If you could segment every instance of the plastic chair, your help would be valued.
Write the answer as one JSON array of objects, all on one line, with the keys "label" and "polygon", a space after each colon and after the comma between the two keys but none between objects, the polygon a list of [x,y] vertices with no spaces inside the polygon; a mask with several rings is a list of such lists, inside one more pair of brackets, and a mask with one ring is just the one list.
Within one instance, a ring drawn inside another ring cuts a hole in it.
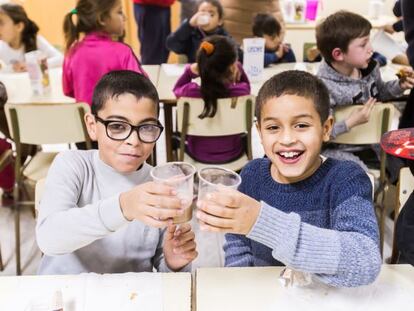
[{"label": "plastic chair", "polygon": [[402,167],[399,173],[399,178],[397,186],[397,201],[395,205],[394,214],[394,232],[392,249],[392,253],[390,261],[391,264],[395,264],[398,262],[399,252],[396,245],[396,225],[399,213],[413,191],[414,189],[414,177],[408,167]]},{"label": "plastic chair", "polygon": [[[305,42],[303,45],[303,61],[306,62],[316,62],[320,61],[321,55],[320,57],[320,53],[316,48],[316,42]],[[312,56],[311,54],[312,52]]]},{"label": "plastic chair", "polygon": [[[395,108],[393,104],[377,103],[374,107],[371,114],[369,122],[352,128],[349,132],[339,135],[332,141],[341,144],[361,145],[374,144],[379,144],[381,138],[383,134],[391,129],[392,123],[392,118],[395,112]],[[374,195],[374,200],[375,206],[379,213],[380,247],[382,255],[384,240],[384,231],[386,211],[384,201],[385,203],[385,193],[388,183],[386,175],[386,156],[385,152],[381,150],[380,157],[380,170],[370,170],[370,173],[374,175],[375,179],[379,181],[379,186]],[[334,112],[334,118],[336,122],[346,119],[354,109],[359,109],[362,105],[350,105],[348,106],[338,107]]]},{"label": "plastic chair", "polygon": [[190,98],[180,98],[177,103],[177,124],[178,130],[181,134],[178,160],[191,163],[198,169],[212,164],[197,162],[185,153],[185,143],[187,135],[207,136],[210,137],[215,136],[232,135],[246,133],[247,137],[247,144],[246,153],[236,160],[228,163],[213,165],[224,167],[236,171],[241,170],[246,163],[252,159],[251,130],[253,123],[253,104],[254,96],[249,95],[236,98],[219,99],[217,105],[217,111],[214,117],[201,119],[198,117],[204,109],[204,102],[202,99]]},{"label": "plastic chair", "polygon": [[15,151],[16,155],[15,164],[15,178],[16,182],[15,191],[15,223],[16,257],[16,271],[17,275],[21,275],[20,258],[20,206],[25,205],[35,206],[33,201],[22,201],[20,194],[24,191],[29,196],[24,183],[29,182],[33,184],[41,179],[46,177],[48,169],[57,153],[37,152],[34,156],[22,163],[22,155],[21,144],[31,144],[35,145],[86,142],[87,149],[91,149],[91,143],[83,120],[84,114],[90,110],[88,104],[78,103],[76,104],[5,104],[5,111],[11,136],[15,143]]}]

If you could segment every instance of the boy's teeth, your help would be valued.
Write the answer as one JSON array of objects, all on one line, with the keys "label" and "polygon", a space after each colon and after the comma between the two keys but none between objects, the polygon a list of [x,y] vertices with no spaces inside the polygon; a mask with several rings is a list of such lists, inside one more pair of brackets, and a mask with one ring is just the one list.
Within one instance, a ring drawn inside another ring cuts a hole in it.
[{"label": "boy's teeth", "polygon": [[281,152],[280,154],[284,157],[286,158],[290,158],[295,157],[299,155],[299,152]]}]

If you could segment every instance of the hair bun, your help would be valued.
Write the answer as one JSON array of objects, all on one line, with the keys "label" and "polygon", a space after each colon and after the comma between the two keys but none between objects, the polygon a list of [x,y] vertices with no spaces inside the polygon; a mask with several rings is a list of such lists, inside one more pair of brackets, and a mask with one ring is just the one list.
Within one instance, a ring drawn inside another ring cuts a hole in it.
[{"label": "hair bun", "polygon": [[200,46],[200,49],[203,49],[205,51],[207,55],[211,55],[214,51],[215,48],[213,44],[207,41],[203,41]]}]

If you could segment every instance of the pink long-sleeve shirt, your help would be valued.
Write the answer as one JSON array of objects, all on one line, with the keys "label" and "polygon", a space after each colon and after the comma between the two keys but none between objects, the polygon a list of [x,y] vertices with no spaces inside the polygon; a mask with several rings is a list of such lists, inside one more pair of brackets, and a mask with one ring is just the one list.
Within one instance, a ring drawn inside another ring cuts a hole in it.
[{"label": "pink long-sleeve shirt", "polygon": [[[245,147],[243,140],[243,135],[227,135],[212,137],[205,137],[190,135],[187,136],[187,153],[194,158],[199,161],[207,163],[225,163],[236,159],[242,154]],[[182,97],[201,98],[200,86],[191,80],[197,78],[197,76],[191,72],[190,65],[187,65],[183,74],[175,84],[173,91],[177,98]],[[236,97],[250,94],[250,84],[248,78],[240,63],[239,65],[239,69],[241,73],[240,81],[236,83],[227,85],[230,97]]]},{"label": "pink long-sleeve shirt", "polygon": [[75,98],[77,102],[86,102],[91,106],[93,91],[97,83],[102,76],[111,71],[118,70],[130,70],[138,72],[147,76],[130,46],[119,42],[113,41],[109,35],[104,33],[93,32],[86,35],[81,41],[71,48],[65,56],[63,67],[63,91],[66,96]]}]

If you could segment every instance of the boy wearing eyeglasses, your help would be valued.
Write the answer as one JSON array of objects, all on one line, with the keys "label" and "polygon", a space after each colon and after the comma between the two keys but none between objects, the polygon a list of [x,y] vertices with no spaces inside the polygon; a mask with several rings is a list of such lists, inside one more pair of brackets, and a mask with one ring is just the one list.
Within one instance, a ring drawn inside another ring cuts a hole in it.
[{"label": "boy wearing eyeglasses", "polygon": [[37,273],[42,274],[73,274],[85,272],[106,273],[140,272],[157,270],[161,272],[189,270],[191,261],[197,257],[196,246],[193,233],[189,224],[183,224],[178,228],[172,224],[171,218],[182,215],[188,203],[178,199],[172,188],[151,182],[150,167],[145,161],[150,155],[163,129],[158,120],[158,95],[155,88],[146,77],[131,71],[114,71],[105,75],[98,83],[93,94],[92,111],[84,117],[90,137],[98,142],[99,149],[87,151],[76,150],[63,152],[57,156],[49,171],[40,205],[36,233],[38,244],[44,255]]}]

